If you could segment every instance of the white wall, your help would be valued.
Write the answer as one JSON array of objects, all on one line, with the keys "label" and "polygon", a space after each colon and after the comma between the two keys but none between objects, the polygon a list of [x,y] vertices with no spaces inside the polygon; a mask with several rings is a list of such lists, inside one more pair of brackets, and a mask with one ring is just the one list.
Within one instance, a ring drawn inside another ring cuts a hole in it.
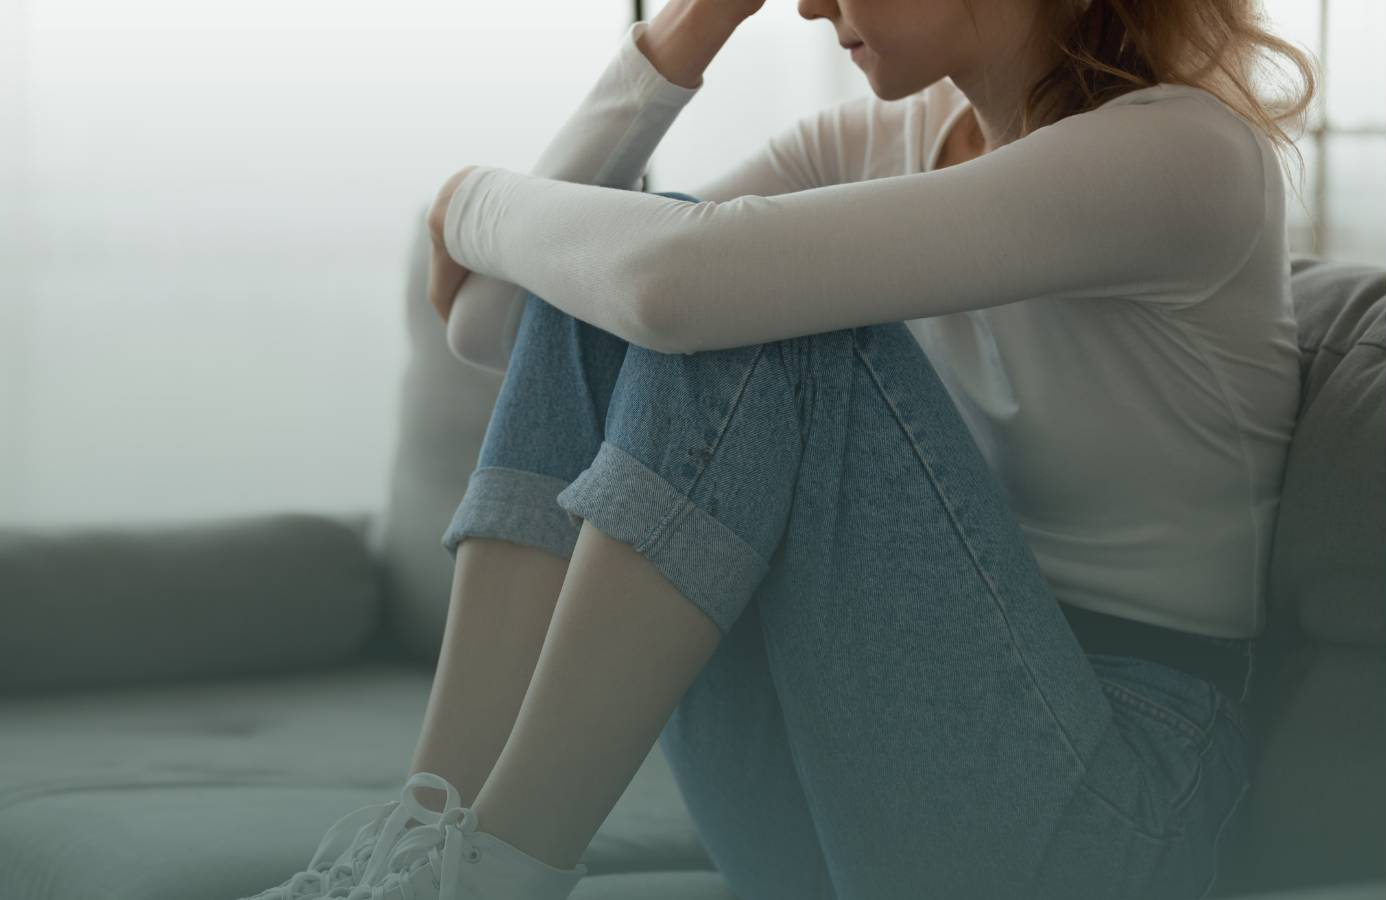
[{"label": "white wall", "polygon": [[383,504],[405,346],[402,289],[407,246],[438,184],[470,162],[528,169],[552,131],[597,77],[629,20],[623,0],[513,4],[466,0],[405,0],[401,3],[249,0],[32,0],[26,13],[15,0],[3,0],[0,34],[25,54],[0,53],[0,170],[4,177],[5,264],[0,273],[0,520],[26,523],[136,521],[286,509],[355,512]]},{"label": "white wall", "polygon": [[0,0],[0,511],[16,509],[20,502],[20,474],[29,470],[25,437],[29,427],[24,417],[28,408],[29,302],[28,256],[24,240],[29,219],[29,157],[26,129],[26,88],[27,58],[25,12],[20,0]]},{"label": "white wall", "polygon": [[[23,87],[4,96],[5,174],[11,257],[0,274],[3,389],[0,394],[0,521],[21,523],[132,522],[286,509],[354,512],[382,507],[393,448],[398,379],[406,352],[401,305],[406,250],[422,210],[448,173],[469,162],[526,170],[608,61],[630,20],[626,0],[500,4],[473,0],[327,3],[323,0],[126,0],[31,0],[27,15],[16,0],[2,0],[4,30],[26,54],[4,56],[6,81]],[[823,22],[806,23],[785,5],[745,24],[709,72],[707,86],[655,157],[650,188],[667,191],[727,165],[795,117],[866,86]]]}]

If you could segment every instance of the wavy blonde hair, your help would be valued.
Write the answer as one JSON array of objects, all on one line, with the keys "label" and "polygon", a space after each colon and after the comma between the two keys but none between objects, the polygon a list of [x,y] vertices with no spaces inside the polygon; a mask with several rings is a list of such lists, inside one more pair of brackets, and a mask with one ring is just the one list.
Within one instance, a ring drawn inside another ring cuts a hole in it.
[{"label": "wavy blonde hair", "polygon": [[[1061,51],[1062,59],[1032,86],[1023,108],[1021,134],[1095,107],[1125,93],[1161,83],[1181,84],[1205,89],[1266,134],[1278,151],[1294,150],[1303,179],[1304,160],[1286,126],[1301,134],[1320,79],[1318,60],[1310,53],[1273,34],[1258,0],[1046,0],[1047,16],[1041,16],[1035,26],[1048,32],[1043,36]],[[1270,97],[1259,95],[1252,83],[1264,63],[1276,63],[1267,84],[1278,91]],[[1297,72],[1297,80],[1285,80],[1286,65]]]}]

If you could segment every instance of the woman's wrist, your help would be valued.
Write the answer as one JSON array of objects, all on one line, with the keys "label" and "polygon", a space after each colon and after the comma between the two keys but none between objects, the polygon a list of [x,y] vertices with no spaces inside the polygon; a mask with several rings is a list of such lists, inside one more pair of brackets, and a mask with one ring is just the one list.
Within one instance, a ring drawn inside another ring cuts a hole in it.
[{"label": "woman's wrist", "polygon": [[727,12],[726,4],[702,0],[673,0],[660,10],[637,41],[637,46],[663,78],[673,84],[690,89],[701,87],[703,73],[745,16]]}]

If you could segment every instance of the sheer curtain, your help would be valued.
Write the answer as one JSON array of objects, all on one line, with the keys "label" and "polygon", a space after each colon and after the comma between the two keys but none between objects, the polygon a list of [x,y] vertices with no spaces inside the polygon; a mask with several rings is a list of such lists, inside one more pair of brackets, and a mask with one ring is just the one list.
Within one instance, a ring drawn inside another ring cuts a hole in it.
[{"label": "sheer curtain", "polygon": [[[631,18],[630,0],[328,2],[324,0],[0,0],[0,523],[137,522],[273,511],[374,512],[383,504],[394,443],[398,380],[406,353],[402,305],[407,247],[437,186],[459,166],[475,162],[526,171],[605,66]],[[1306,136],[1306,204],[1295,212],[1296,246],[1343,258],[1386,260],[1386,78],[1374,49],[1386,41],[1381,0],[1335,0],[1323,15],[1311,0],[1269,0],[1266,6],[1286,35],[1329,57],[1328,132]],[[647,190],[684,190],[734,163],[801,115],[871,89],[824,19],[805,23],[792,3],[771,4],[743,25],[705,74],[704,90],[681,114],[653,159]],[[644,15],[651,20],[664,3],[646,2]]]}]

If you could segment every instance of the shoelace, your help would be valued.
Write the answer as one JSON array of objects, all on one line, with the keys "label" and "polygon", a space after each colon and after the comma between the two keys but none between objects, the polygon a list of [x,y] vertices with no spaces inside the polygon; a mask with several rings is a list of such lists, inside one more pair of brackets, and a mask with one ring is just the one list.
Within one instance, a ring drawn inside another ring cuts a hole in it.
[{"label": "shoelace", "polygon": [[[412,848],[428,838],[417,838],[416,833],[439,835],[442,821],[455,821],[462,810],[459,792],[446,779],[432,773],[418,772],[409,778],[402,791],[400,801],[382,827],[358,884],[349,890],[348,899],[355,900],[358,896],[373,897],[383,896],[383,892],[367,893],[388,875],[396,875],[394,883],[398,883],[396,845]],[[445,791],[446,797],[443,811],[435,812],[419,804],[413,792],[420,787],[430,787]],[[409,822],[418,820],[422,825],[406,832]],[[471,816],[473,832],[475,829],[475,817]],[[337,888],[328,894],[335,897]]]},{"label": "shoelace", "polygon": [[[361,856],[373,845],[365,835],[379,820],[388,806],[373,805],[360,808],[340,820],[327,832],[305,871],[297,873],[284,883],[261,896],[275,900],[295,900],[318,897],[340,886],[354,887],[354,877],[362,868]],[[355,834],[351,845],[330,865],[325,864],[325,855],[337,846],[341,836],[354,830]]]},{"label": "shoelace", "polygon": [[[412,829],[399,840],[389,856],[387,872],[378,881],[364,882],[349,892],[342,900],[387,900],[390,891],[397,891],[400,896],[413,896],[412,881],[415,871],[431,865],[433,879],[440,890],[437,900],[461,900],[455,892],[459,885],[457,874],[463,860],[474,862],[480,858],[481,852],[471,841],[478,828],[477,817],[471,809],[450,805],[440,816],[438,822]],[[411,888],[407,891],[401,886],[411,882]]]}]

